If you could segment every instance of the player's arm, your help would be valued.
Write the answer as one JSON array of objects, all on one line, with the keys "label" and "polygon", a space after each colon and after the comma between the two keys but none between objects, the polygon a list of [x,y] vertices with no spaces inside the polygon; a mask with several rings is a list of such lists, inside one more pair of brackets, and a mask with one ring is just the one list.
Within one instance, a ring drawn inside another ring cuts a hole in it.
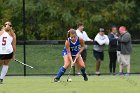
[{"label": "player's arm", "polygon": [[81,48],[80,46],[80,51],[77,53],[76,58],[76,60],[85,48],[85,43],[83,39],[81,37],[80,39],[80,44]]},{"label": "player's arm", "polygon": [[80,39],[80,43],[81,47],[79,52],[78,52],[80,55],[85,48],[85,43],[83,39],[81,37]]},{"label": "player's arm", "polygon": [[74,62],[73,61],[71,54],[70,48],[70,44],[66,39],[65,45],[67,52],[68,57],[70,60],[70,62]]},{"label": "player's arm", "polygon": [[16,50],[16,36],[14,32],[12,32],[13,42],[12,41],[13,51],[13,56],[15,56]]}]

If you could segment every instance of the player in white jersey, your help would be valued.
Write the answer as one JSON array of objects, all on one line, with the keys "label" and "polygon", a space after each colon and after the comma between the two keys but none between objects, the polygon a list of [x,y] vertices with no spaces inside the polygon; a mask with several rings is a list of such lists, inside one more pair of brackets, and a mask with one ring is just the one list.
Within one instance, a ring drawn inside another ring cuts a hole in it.
[{"label": "player in white jersey", "polygon": [[8,70],[8,65],[11,59],[15,59],[16,45],[16,36],[12,28],[12,26],[11,22],[6,22],[2,29],[1,28],[0,35],[0,66],[2,66],[2,68],[0,78],[0,84],[2,84],[4,77],[5,77]]}]

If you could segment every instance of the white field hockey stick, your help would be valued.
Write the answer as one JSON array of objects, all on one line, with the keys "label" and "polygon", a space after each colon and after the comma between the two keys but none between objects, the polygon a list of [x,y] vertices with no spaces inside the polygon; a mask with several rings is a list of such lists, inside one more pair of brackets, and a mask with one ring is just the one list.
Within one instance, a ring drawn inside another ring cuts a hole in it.
[{"label": "white field hockey stick", "polygon": [[14,61],[26,66],[31,68],[35,68],[31,66],[20,61],[16,59]]},{"label": "white field hockey stick", "polygon": [[72,68],[74,65],[76,61],[76,57],[72,64],[70,69],[67,79],[67,83],[69,80]]}]

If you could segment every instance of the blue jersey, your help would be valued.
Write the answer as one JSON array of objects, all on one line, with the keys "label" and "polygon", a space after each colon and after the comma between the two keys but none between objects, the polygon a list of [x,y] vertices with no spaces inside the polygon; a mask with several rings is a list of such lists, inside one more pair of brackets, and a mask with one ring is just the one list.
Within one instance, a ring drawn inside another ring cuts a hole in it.
[{"label": "blue jersey", "polygon": [[[72,56],[76,56],[76,55],[80,50],[80,43],[79,36],[74,44],[70,38],[68,38],[68,40],[70,44],[70,48],[71,54]],[[67,55],[67,51],[65,46],[62,53],[63,57],[65,55]]]}]

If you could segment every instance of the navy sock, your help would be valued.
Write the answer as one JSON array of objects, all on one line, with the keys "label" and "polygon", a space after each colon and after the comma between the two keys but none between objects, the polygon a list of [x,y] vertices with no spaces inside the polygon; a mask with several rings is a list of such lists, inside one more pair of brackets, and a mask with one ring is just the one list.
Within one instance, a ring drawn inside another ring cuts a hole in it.
[{"label": "navy sock", "polygon": [[56,77],[56,79],[60,79],[61,76],[65,73],[66,69],[63,67],[61,67]]},{"label": "navy sock", "polygon": [[81,68],[82,75],[85,77],[86,75],[86,71],[85,73],[86,69],[85,68]]}]

